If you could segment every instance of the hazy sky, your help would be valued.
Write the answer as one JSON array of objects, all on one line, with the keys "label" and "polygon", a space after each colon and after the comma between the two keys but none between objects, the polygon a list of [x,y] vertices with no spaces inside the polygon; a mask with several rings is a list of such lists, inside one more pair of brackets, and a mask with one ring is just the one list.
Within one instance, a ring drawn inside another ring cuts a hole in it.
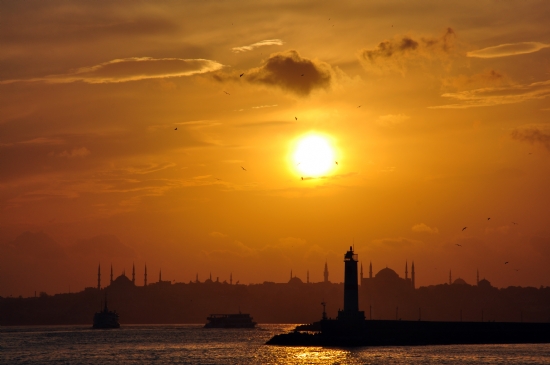
[{"label": "hazy sky", "polygon": [[[417,286],[447,282],[449,273],[475,284],[476,269],[496,287],[550,285],[550,16],[549,1],[365,1],[21,1],[0,1],[0,244],[0,295],[31,295],[35,291],[64,292],[95,285],[98,262],[106,285],[111,262],[116,276],[136,263],[137,285],[143,284],[143,265],[147,263],[150,283],[162,268],[163,280],[185,281],[211,277],[248,283],[288,281],[290,270],[305,281],[307,269],[312,281],[321,281],[324,262],[328,262],[331,281],[343,281],[343,254],[353,243],[366,272],[370,261],[375,273],[387,265],[404,277],[405,262],[415,261]],[[329,170],[313,173],[295,152],[306,136],[314,136],[328,146]],[[27,230],[36,234],[20,237]]]}]

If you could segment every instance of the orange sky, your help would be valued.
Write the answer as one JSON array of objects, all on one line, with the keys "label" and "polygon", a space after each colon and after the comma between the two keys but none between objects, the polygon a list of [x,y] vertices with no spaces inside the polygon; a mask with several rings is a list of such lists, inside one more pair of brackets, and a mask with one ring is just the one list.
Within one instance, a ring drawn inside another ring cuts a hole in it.
[{"label": "orange sky", "polygon": [[[387,265],[403,276],[405,261],[415,261],[417,286],[447,282],[449,272],[474,284],[476,269],[496,287],[550,285],[550,62],[550,3],[543,1],[478,2],[326,1],[180,1],[112,1],[19,1],[0,4],[0,296],[76,291],[96,284],[97,263],[101,263],[105,285],[111,262],[117,276],[135,263],[139,286],[143,281],[143,266],[147,262],[151,282],[162,268],[163,279],[186,282],[211,276],[246,283],[287,281],[291,270],[304,280],[309,269],[311,281],[320,281],[326,259],[332,281],[343,281],[342,256],[352,243],[366,269],[372,260],[375,273]],[[339,164],[319,176],[304,176],[293,159],[295,145],[307,134],[325,135]],[[39,234],[15,240],[26,230]]]}]

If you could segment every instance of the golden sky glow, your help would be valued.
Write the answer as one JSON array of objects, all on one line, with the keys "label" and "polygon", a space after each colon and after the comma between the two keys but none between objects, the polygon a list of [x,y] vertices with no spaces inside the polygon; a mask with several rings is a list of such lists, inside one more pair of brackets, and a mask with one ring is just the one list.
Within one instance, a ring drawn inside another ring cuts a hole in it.
[{"label": "golden sky glow", "polygon": [[[211,276],[247,283],[287,281],[290,273],[319,282],[327,260],[332,281],[343,281],[342,255],[352,243],[365,267],[372,261],[375,273],[387,265],[403,276],[406,260],[415,262],[418,286],[447,282],[448,272],[474,284],[476,269],[494,285],[550,285],[550,61],[550,2],[423,1],[238,1],[73,2],[28,0],[0,2],[0,295],[32,295],[34,291],[65,292],[95,285],[97,264],[102,263],[105,279],[111,262],[116,276],[135,262],[139,286],[145,262],[151,274],[162,268],[163,278],[186,282]],[[314,158],[301,155],[303,145],[314,144]],[[27,230],[45,236],[21,236]]]}]

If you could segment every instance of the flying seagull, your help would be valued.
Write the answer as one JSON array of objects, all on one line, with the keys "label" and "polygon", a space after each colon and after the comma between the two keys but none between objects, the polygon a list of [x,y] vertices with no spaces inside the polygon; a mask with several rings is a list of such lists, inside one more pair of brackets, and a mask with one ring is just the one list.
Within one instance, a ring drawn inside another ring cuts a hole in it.
[{"label": "flying seagull", "polygon": [[515,225],[517,225],[519,223],[513,222],[511,222]]},{"label": "flying seagull", "polygon": [[177,126],[174,130],[178,131],[176,130],[178,130]]},{"label": "flying seagull", "polygon": [[230,95],[228,92],[224,91],[224,93],[227,93],[225,94]]},{"label": "flying seagull", "polygon": [[362,106],[360,105],[356,108],[360,108]]},{"label": "flying seagull", "polygon": [[458,246],[462,247],[462,245],[460,244],[455,244]]},{"label": "flying seagull", "polygon": [[490,217],[486,219],[488,220],[492,219],[490,218]]},{"label": "flying seagull", "polygon": [[468,227],[465,227],[461,230],[463,231]]},{"label": "flying seagull", "polygon": [[245,74],[243,72],[241,75],[240,73],[240,77],[241,77]]},{"label": "flying seagull", "polygon": [[504,264],[508,264],[508,261],[504,263]]},{"label": "flying seagull", "polygon": [[338,165],[338,161],[335,161],[335,164]]},{"label": "flying seagull", "polygon": [[304,76],[304,74],[301,74],[301,76]]},{"label": "flying seagull", "polygon": [[297,120],[297,117],[295,117],[295,120]]},{"label": "flying seagull", "polygon": [[301,176],[301,180],[304,180],[303,176],[302,178]]},{"label": "flying seagull", "polygon": [[241,166],[242,170],[247,171],[244,167]]}]

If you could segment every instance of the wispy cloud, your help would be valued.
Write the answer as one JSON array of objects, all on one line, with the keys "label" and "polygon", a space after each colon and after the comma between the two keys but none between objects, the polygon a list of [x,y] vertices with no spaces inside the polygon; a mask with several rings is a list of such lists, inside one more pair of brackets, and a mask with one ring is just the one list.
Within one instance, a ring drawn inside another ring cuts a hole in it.
[{"label": "wispy cloud", "polygon": [[252,109],[256,109],[267,108],[279,106],[276,104],[273,105],[267,105],[253,106]]},{"label": "wispy cloud", "polygon": [[220,232],[214,231],[209,233],[209,236],[217,238],[224,238],[228,236],[227,234],[224,234]]},{"label": "wispy cloud", "polygon": [[259,42],[254,43],[250,45],[232,48],[232,51],[235,53],[245,52],[250,51],[256,48],[264,46],[271,46],[275,45],[280,46],[284,44],[283,40],[277,39],[273,39],[269,40],[263,40]]},{"label": "wispy cloud", "polygon": [[57,138],[39,137],[32,139],[23,141],[7,143],[0,143],[0,147],[9,147],[19,145],[59,145],[65,143],[65,141],[61,139]]},{"label": "wispy cloud", "polygon": [[545,48],[550,47],[550,44],[546,44],[538,42],[522,42],[518,43],[504,44],[485,48],[478,50],[467,52],[467,57],[488,58],[492,58],[512,56],[516,55],[533,53]]},{"label": "wispy cloud", "polygon": [[387,115],[379,116],[378,121],[377,119],[378,124],[383,126],[390,127],[400,124],[411,118],[409,116],[402,114],[389,114]]},{"label": "wispy cloud", "polygon": [[429,107],[432,109],[451,108],[460,109],[465,108],[511,104],[518,103],[529,100],[547,98],[550,94],[550,80],[533,83],[526,85],[515,85],[499,87],[489,87],[451,93],[446,93],[441,96],[454,99],[461,103]]},{"label": "wispy cloud", "polygon": [[168,58],[157,59],[149,57],[131,57],[133,58],[117,59],[92,66],[80,68],[65,74],[53,75],[38,78],[9,80],[0,81],[0,84],[6,84],[18,82],[70,83],[79,81],[92,84],[105,83],[116,83],[149,79],[155,79],[188,76],[214,71],[221,69],[223,65],[215,61],[203,59],[190,59]]},{"label": "wispy cloud", "polygon": [[436,234],[439,233],[438,228],[432,228],[423,223],[422,223],[412,226],[412,230],[413,232],[422,233]]},{"label": "wispy cloud", "polygon": [[66,150],[57,155],[60,157],[65,157],[69,158],[80,157],[84,157],[90,155],[91,152],[86,147],[82,147],[80,148],[76,148],[69,151]]}]

